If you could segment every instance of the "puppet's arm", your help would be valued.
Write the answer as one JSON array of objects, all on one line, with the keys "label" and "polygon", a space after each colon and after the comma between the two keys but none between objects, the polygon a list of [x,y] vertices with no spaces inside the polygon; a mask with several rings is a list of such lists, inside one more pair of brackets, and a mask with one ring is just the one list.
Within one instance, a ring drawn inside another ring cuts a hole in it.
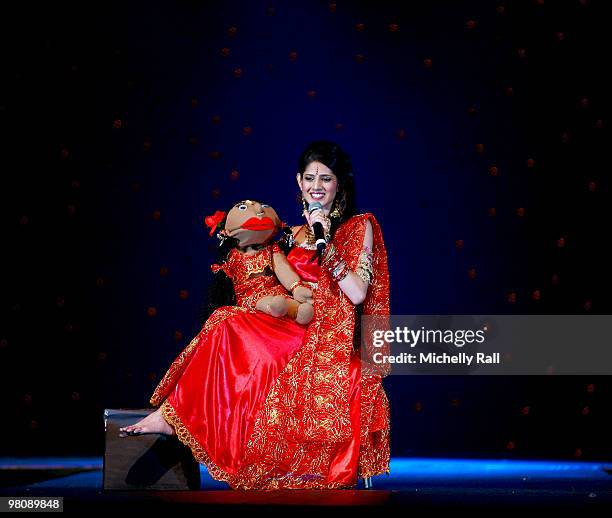
[{"label": "puppet's arm", "polygon": [[273,268],[276,275],[280,282],[288,291],[292,292],[293,297],[299,302],[307,302],[312,304],[313,300],[312,297],[313,295],[310,289],[302,285],[296,285],[301,279],[282,252],[275,252],[273,255]]}]

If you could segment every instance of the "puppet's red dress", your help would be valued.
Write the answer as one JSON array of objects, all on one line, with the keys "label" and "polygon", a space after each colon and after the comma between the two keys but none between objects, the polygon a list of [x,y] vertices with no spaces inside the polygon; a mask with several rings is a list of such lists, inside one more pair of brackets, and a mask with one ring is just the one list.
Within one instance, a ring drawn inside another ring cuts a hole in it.
[{"label": "puppet's red dress", "polygon": [[[190,448],[198,461],[206,465],[213,478],[225,481],[234,489],[319,488],[348,488],[356,486],[357,478],[389,472],[389,405],[379,374],[366,374],[353,347],[356,314],[355,307],[341,291],[328,272],[309,260],[313,251],[294,246],[287,257],[304,280],[317,283],[314,292],[314,318],[307,328],[288,318],[279,318],[241,307],[221,307],[214,312],[197,335],[173,363],[151,397],[151,404],[161,406],[164,417],[174,428],[179,439]],[[367,220],[371,222],[374,236],[373,256],[373,276],[363,308],[363,315],[389,315],[389,283],[386,252],[380,228],[372,214],[353,216],[338,228],[333,244],[342,254],[349,267],[354,271],[362,248]]]},{"label": "puppet's red dress", "polygon": [[[232,281],[236,296],[236,305],[248,309],[255,309],[257,303],[262,297],[282,295],[289,298],[290,294],[284,287],[273,273],[273,254],[282,253],[278,244],[274,243],[266,246],[252,255],[248,255],[240,252],[236,249],[231,250],[226,261],[222,264],[212,264],[211,269],[214,273],[222,269]],[[269,271],[269,275],[264,274]]]}]

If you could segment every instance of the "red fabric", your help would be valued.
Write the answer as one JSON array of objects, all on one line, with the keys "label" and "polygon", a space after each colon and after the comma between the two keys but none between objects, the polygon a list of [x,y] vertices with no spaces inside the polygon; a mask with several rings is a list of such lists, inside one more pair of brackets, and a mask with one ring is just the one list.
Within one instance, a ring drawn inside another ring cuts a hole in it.
[{"label": "red fabric", "polygon": [[[313,252],[295,247],[287,257],[305,280],[313,279],[324,282],[322,294],[328,296],[315,305],[315,320],[306,328],[287,318],[280,319],[258,312],[236,307],[221,307],[209,318],[203,328],[171,366],[151,397],[151,404],[162,405],[163,416],[173,425],[180,440],[191,448],[195,458],[206,465],[214,478],[227,481],[233,488],[291,488],[308,487],[329,488],[354,486],[358,475],[368,476],[388,470],[388,402],[380,384],[380,377],[362,376],[358,354],[352,353],[352,330],[343,340],[343,349],[329,358],[332,369],[337,364],[334,358],[344,354],[347,362],[337,371],[324,369],[325,353],[323,336],[327,335],[332,352],[336,333],[321,326],[326,323],[325,308],[333,307],[329,293],[329,279],[320,273],[317,262],[309,262]],[[322,408],[313,420],[314,428],[301,423],[303,418],[310,420],[310,401],[301,398],[327,398],[331,392],[322,389],[328,374],[341,377],[343,407],[336,405]],[[374,302],[371,313],[388,313],[388,280],[385,254],[380,289],[373,283]],[[367,215],[354,218],[341,236],[349,244],[348,235],[356,234],[351,248],[360,248]],[[303,389],[302,384],[312,372],[318,385],[310,384],[311,390]],[[323,438],[324,420],[328,415],[333,426]],[[376,241],[383,247],[377,223],[373,220]],[[309,358],[319,358],[318,363],[308,368]],[[276,426],[276,411],[283,418]],[[340,427],[330,419],[338,415]],[[379,290],[387,299],[376,296]],[[317,353],[317,344],[323,344]]]},{"label": "red fabric", "polygon": [[[260,312],[234,312],[234,308],[221,308],[218,313],[230,311],[231,315],[215,325],[213,329],[197,340],[197,346],[181,374],[180,379],[167,395],[167,402],[174,410],[184,429],[180,432],[182,441],[191,447],[198,461],[206,464],[214,478],[229,481],[243,466],[248,441],[253,431],[255,419],[271,387],[292,356],[301,346],[306,328],[289,319],[279,319]],[[351,392],[351,421],[353,432],[351,440],[335,445],[331,454],[328,482],[343,487],[355,485],[359,455],[360,407],[359,360],[354,356],[350,368]]]},{"label": "red fabric", "polygon": [[183,424],[218,468],[230,474],[237,472],[244,455],[244,450],[252,431],[255,417],[270,387],[290,358],[301,345],[305,328],[288,319],[279,319],[263,313],[245,313],[236,314],[220,322],[198,342],[197,350],[186,367],[180,379],[168,396],[168,402],[177,411]]},{"label": "red fabric", "polygon": [[[359,418],[359,459],[349,485],[335,478],[338,449],[354,440],[356,427],[354,416],[354,339],[356,308],[340,289],[327,270],[321,268],[314,297],[315,317],[306,330],[303,343],[276,380],[257,417],[244,462],[244,468],[232,482],[233,486],[247,489],[324,488],[353,487],[357,476],[366,477],[388,472],[390,455],[389,404],[377,369],[369,374],[367,369],[360,373]],[[379,225],[371,214],[356,215],[340,225],[333,238],[336,251],[353,271],[357,266],[368,224],[373,228],[373,276],[363,306],[363,315],[389,316],[389,281],[386,250]]]},{"label": "red fabric", "polygon": [[317,260],[311,261],[315,251],[305,249],[297,246],[291,249],[287,256],[287,258],[297,272],[304,281],[313,282],[317,282],[320,271],[320,267]]},{"label": "red fabric", "polygon": [[221,270],[232,280],[236,297],[236,305],[249,309],[255,309],[258,301],[264,297],[279,295],[289,297],[289,293],[274,274],[265,274],[267,270],[272,270],[273,254],[282,252],[277,244],[273,242],[255,253],[248,255],[239,251],[235,248],[231,250],[227,259],[224,263],[210,265],[214,274]]}]

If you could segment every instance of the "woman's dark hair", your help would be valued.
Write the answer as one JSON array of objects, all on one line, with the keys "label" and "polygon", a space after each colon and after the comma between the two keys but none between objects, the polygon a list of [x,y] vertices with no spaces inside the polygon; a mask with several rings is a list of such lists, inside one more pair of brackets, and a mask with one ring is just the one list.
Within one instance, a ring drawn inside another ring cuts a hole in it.
[{"label": "woman's dark hair", "polygon": [[[325,165],[336,175],[338,182],[338,191],[334,204],[330,213],[331,224],[330,233],[332,240],[336,231],[341,224],[352,217],[356,213],[355,202],[355,188],[353,172],[351,161],[349,155],[336,143],[324,140],[319,140],[310,143],[304,150],[301,155],[298,162],[298,174],[302,177],[307,166],[313,162],[319,162]],[[333,216],[334,208],[340,202],[341,216]]]}]

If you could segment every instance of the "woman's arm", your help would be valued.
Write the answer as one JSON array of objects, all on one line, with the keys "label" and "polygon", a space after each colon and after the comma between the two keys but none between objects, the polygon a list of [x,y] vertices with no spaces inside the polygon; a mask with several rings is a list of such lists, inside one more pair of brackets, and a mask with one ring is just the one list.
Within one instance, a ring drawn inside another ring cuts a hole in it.
[{"label": "woman's arm", "polygon": [[[365,278],[368,279],[368,282],[358,274],[353,271],[349,270],[345,277],[338,282],[338,285],[342,291],[349,299],[355,305],[361,304],[365,300],[370,280],[366,274]],[[362,253],[368,254],[371,253],[373,245],[373,231],[370,221],[366,221],[366,226],[363,244],[362,247]]]}]

